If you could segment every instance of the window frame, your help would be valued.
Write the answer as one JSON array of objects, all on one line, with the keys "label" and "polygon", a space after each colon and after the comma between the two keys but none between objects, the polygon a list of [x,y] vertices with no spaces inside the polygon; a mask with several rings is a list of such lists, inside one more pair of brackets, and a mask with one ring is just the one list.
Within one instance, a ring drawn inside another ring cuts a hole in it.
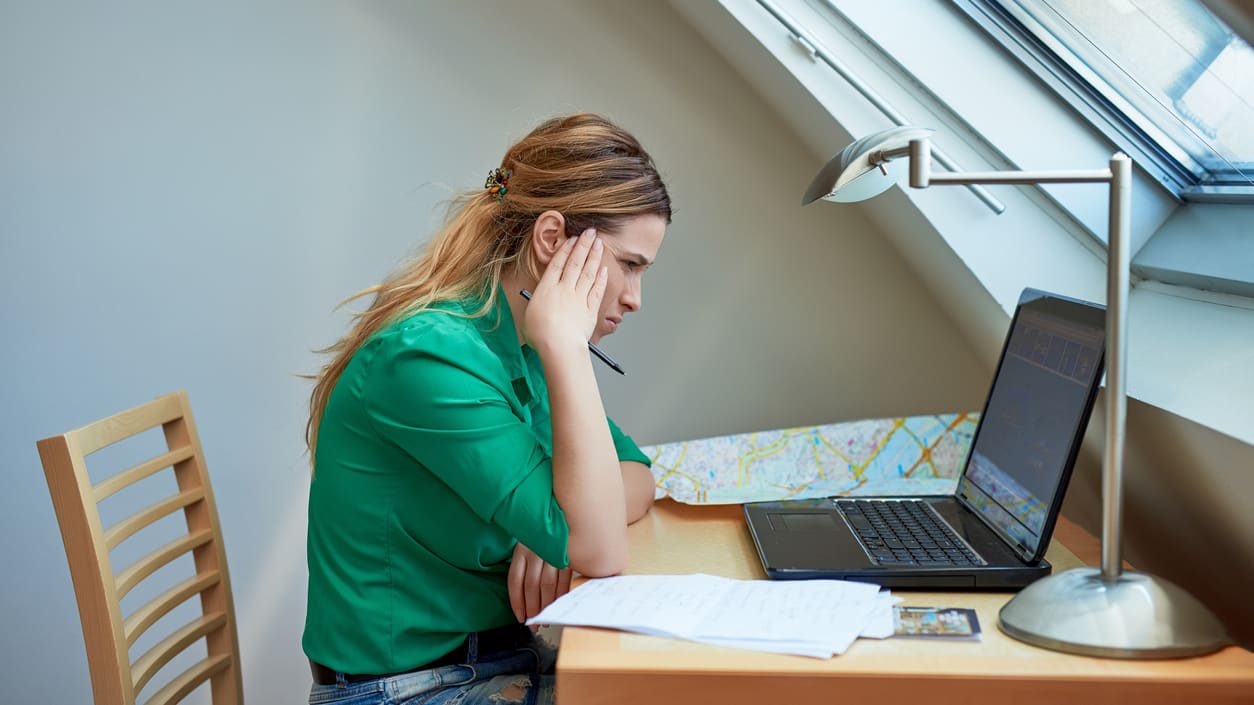
[{"label": "window frame", "polygon": [[1140,118],[1130,115],[1104,95],[1092,82],[1059,56],[1056,50],[1024,24],[1017,15],[997,0],[949,0],[963,13],[1110,141],[1126,151],[1152,178],[1177,199],[1190,202],[1254,203],[1254,186],[1204,183],[1187,167],[1175,158],[1138,122]]}]

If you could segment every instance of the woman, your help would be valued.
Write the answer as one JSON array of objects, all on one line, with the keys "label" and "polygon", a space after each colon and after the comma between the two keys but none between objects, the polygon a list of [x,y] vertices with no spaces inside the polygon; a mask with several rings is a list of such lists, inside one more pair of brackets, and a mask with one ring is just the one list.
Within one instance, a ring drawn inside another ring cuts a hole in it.
[{"label": "woman", "polygon": [[626,525],[648,512],[654,490],[647,456],[605,416],[586,343],[615,332],[626,314],[641,307],[641,277],[655,259],[671,216],[670,199],[650,157],[632,136],[598,115],[580,114],[546,121],[508,151],[481,191],[457,198],[448,221],[420,256],[375,288],[372,306],[358,315],[349,334],[324,352],[332,353],[313,390],[307,439],[314,462],[308,537],[309,591],[303,646],[315,675],[310,703],[552,702],[554,650],[520,624],[569,589],[572,569],[591,577],[611,576],[627,566]]}]

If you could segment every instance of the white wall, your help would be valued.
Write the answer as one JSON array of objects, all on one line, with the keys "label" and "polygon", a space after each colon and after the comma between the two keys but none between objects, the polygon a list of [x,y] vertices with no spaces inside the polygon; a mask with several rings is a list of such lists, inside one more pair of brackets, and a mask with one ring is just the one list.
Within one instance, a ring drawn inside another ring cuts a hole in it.
[{"label": "white wall", "polygon": [[330,342],[344,330],[345,316],[330,311],[344,295],[376,281],[432,233],[450,189],[477,188],[509,144],[546,116],[582,109],[601,111],[633,131],[655,155],[678,208],[658,265],[648,278],[644,309],[604,346],[627,368],[629,377],[601,376],[609,412],[642,443],[854,418],[978,408],[987,376],[951,321],[858,208],[796,207],[819,162],[781,120],[668,4],[570,1],[530,3],[219,3],[183,6],[44,2],[0,6],[0,290],[2,294],[0,461],[8,479],[0,526],[10,578],[0,583],[7,699],[23,702],[88,702],[90,690],[72,588],[33,442],[181,387],[190,392],[217,491],[240,620],[246,694],[251,703],[301,702],[309,682],[299,643],[304,610],[304,519],[307,474],[301,439],[308,383],[293,377],[319,364],[310,350]]}]

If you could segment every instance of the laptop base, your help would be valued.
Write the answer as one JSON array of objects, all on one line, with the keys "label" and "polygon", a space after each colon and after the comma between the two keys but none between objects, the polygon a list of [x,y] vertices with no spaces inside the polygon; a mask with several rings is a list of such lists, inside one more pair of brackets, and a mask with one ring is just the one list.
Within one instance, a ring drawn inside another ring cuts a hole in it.
[{"label": "laptop base", "polygon": [[973,590],[1017,590],[1051,573],[1051,565],[1043,559],[1033,564],[1025,564],[978,518],[951,496],[924,497],[870,497],[857,499],[878,500],[908,499],[926,501],[948,525],[984,559],[986,565],[933,567],[913,566],[878,566],[868,555],[836,505],[840,498],[764,502],[745,504],[743,510],[755,548],[768,576],[773,579],[793,580],[810,579],[836,579],[868,582],[891,588]]}]

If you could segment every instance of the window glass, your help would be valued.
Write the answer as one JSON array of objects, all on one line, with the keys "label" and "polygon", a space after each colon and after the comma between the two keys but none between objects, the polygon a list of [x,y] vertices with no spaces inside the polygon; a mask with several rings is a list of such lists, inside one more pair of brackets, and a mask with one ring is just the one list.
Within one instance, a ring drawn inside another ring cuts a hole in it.
[{"label": "window glass", "polygon": [[1164,151],[1195,174],[1201,184],[1254,186],[1254,50],[1195,0],[999,0],[1006,9],[1159,144]]}]

